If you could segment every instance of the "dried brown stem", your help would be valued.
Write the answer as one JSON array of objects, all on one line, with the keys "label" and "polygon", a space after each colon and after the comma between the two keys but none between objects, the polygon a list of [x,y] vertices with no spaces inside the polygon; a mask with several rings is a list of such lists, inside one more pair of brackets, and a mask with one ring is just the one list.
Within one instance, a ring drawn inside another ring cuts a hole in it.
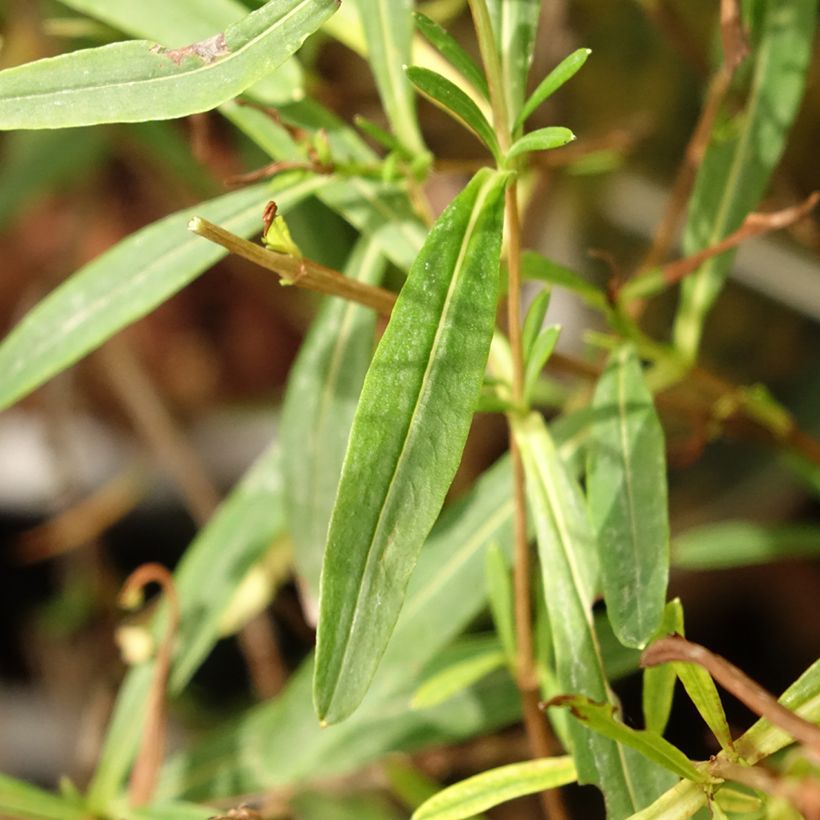
[{"label": "dried brown stem", "polygon": [[382,288],[364,284],[308,259],[294,257],[272,251],[235,235],[224,229],[196,216],[189,224],[189,229],[195,233],[258,265],[274,272],[281,277],[284,283],[326,294],[341,297],[374,309],[388,316],[396,299],[395,294]]},{"label": "dried brown stem", "polygon": [[820,755],[820,727],[814,725],[780,704],[773,696],[731,663],[702,646],[675,636],[656,641],[645,650],[641,657],[641,667],[649,667],[668,662],[684,662],[695,663],[705,668],[717,682],[754,712],[782,730],[807,747],[816,755]]},{"label": "dried brown stem", "polygon": [[140,601],[144,588],[151,583],[160,584],[169,606],[169,620],[165,636],[158,649],[153,678],[149,692],[142,737],[131,777],[129,794],[132,805],[137,806],[150,802],[156,785],[159,770],[164,757],[166,737],[166,701],[165,696],[175,638],[178,633],[180,620],[179,603],[171,574],[162,564],[148,563],[137,568],[124,583],[119,598],[121,606],[131,608]]}]

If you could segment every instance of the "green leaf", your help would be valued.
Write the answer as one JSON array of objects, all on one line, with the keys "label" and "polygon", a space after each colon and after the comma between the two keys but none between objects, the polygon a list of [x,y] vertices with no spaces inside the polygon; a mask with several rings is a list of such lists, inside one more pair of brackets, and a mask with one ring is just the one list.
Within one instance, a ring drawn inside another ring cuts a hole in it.
[{"label": "green leaf", "polygon": [[0,773],[0,816],[19,818],[36,818],[40,820],[89,820],[91,814],[81,806],[76,805],[65,798],[47,792],[35,786]]},{"label": "green leaf", "polygon": [[48,58],[0,72],[0,129],[60,128],[103,123],[175,118],[208,110],[236,96],[284,62],[336,7],[336,0],[273,0],[213,37],[177,50],[168,50],[146,41],[128,41]]},{"label": "green leaf", "polygon": [[494,543],[487,549],[485,563],[485,574],[489,603],[495,627],[506,657],[508,665],[511,669],[515,668],[517,654],[514,619],[514,594],[510,569],[503,552],[498,544]]},{"label": "green leaf", "polygon": [[374,75],[382,103],[395,135],[406,149],[415,154],[423,153],[426,149],[420,132],[411,88],[404,73],[404,69],[411,61],[411,44],[413,32],[412,0],[355,0],[367,44],[367,61]]},{"label": "green leaf", "polygon": [[527,310],[522,329],[522,349],[524,360],[528,358],[532,350],[533,345],[542,328],[551,297],[551,292],[550,288],[544,288],[534,297]]},{"label": "green leaf", "polygon": [[[795,0],[789,3],[765,0],[759,40],[755,53],[751,86],[745,107],[729,122],[720,119],[713,130],[711,141],[700,167],[691,200],[683,240],[684,256],[715,244],[740,226],[747,214],[756,207],[781,156],[803,94],[806,74],[811,58],[817,11],[817,0]],[[733,251],[711,258],[694,274],[684,281],[674,329],[675,345],[687,360],[695,361],[706,316],[722,287],[734,257]]]},{"label": "green leaf", "polygon": [[707,784],[714,782],[713,778],[699,769],[676,747],[656,733],[646,730],[634,730],[615,718],[615,707],[609,703],[597,703],[584,696],[560,696],[549,701],[546,705],[564,707],[570,711],[573,717],[594,731],[618,743],[636,750],[649,759],[681,777],[698,783]]},{"label": "green leaf", "polygon": [[495,635],[487,636],[470,635],[462,640],[438,657],[426,672],[411,701],[411,708],[420,709],[433,707],[449,699],[454,695],[468,688],[492,672],[502,667],[506,660],[505,654]]},{"label": "green leaf", "polygon": [[644,647],[659,625],[665,604],[669,562],[669,534],[664,435],[636,353],[632,345],[624,345],[613,352],[596,388],[592,403],[594,418],[587,464],[587,494],[592,521],[597,533],[604,596],[610,621],[619,640],[627,646]]},{"label": "green leaf", "polygon": [[190,233],[186,226],[192,216],[199,215],[218,223],[234,233],[248,235],[259,228],[262,208],[269,197],[275,195],[282,208],[291,207],[325,183],[323,179],[307,179],[276,190],[267,185],[254,186],[178,212],[134,233],[77,272],[35,306],[0,344],[0,410],[9,406],[101,344],[119,330],[148,313],[225,255],[222,249]]},{"label": "green leaf", "polygon": [[148,806],[132,807],[127,800],[117,803],[114,809],[117,820],[212,820],[214,808],[195,804],[176,801],[155,803]]},{"label": "green leaf", "polygon": [[350,714],[364,695],[395,623],[417,554],[439,511],[459,461],[479,393],[494,324],[502,224],[503,191],[506,177],[483,169],[437,220],[403,287],[367,375],[354,421],[330,528],[322,575],[315,692],[318,715],[329,724]]},{"label": "green leaf", "polygon": [[[673,667],[669,663],[657,666],[645,668],[643,672],[642,701],[645,727],[650,731],[662,736],[667,725],[671,711],[675,684],[677,676]],[[683,610],[680,599],[676,598],[666,604],[660,626],[652,639],[659,638],[672,634],[684,634]]]},{"label": "green leaf", "polygon": [[542,105],[544,101],[576,74],[584,64],[591,53],[590,49],[581,47],[568,56],[543,79],[528,99],[516,121],[514,131],[518,131],[525,123],[528,118]]},{"label": "green leaf", "polygon": [[489,99],[489,91],[486,79],[482,71],[470,56],[455,39],[440,25],[425,15],[417,12],[414,16],[417,28],[423,35],[450,63],[469,83],[487,99]]},{"label": "green leaf", "polygon": [[606,296],[603,291],[573,271],[558,264],[533,251],[525,251],[522,255],[522,276],[526,279],[543,281],[553,285],[557,285],[577,294],[581,299],[596,310],[607,311],[607,305]]},{"label": "green leaf", "polygon": [[494,130],[476,104],[468,95],[452,82],[434,71],[416,66],[406,68],[406,74],[415,87],[435,104],[458,121],[475,135],[491,152],[496,160],[500,162],[501,157],[498,143]]},{"label": "green leaf", "polygon": [[719,694],[714,681],[704,668],[696,664],[678,662],[671,664],[676,674],[681,681],[687,694],[723,749],[733,749],[733,741]]},{"label": "green leaf", "polygon": [[424,803],[412,816],[412,820],[458,820],[471,817],[477,813],[518,797],[533,794],[574,782],[576,778],[575,767],[571,757],[544,758],[521,763],[511,764],[486,771],[446,788]]},{"label": "green leaf", "polygon": [[524,100],[529,73],[534,53],[536,34],[542,3],[538,0],[487,0],[487,6],[496,40],[496,49],[501,65],[501,84],[505,98],[509,123],[515,122]]},{"label": "green leaf", "polygon": [[[375,313],[342,299],[328,299],[314,321],[291,371],[282,409],[281,433],[285,498],[289,531],[294,543],[294,564],[309,591],[318,601],[319,581],[326,536],[356,404],[372,354],[375,328]],[[385,260],[374,241],[366,238],[360,240],[350,255],[346,275],[369,284],[378,284],[385,268]]]},{"label": "green leaf", "polygon": [[677,567],[690,570],[709,570],[758,564],[790,558],[816,558],[820,553],[820,527],[808,525],[780,525],[768,526],[748,521],[725,521],[688,530],[675,538],[672,543],[672,562]]},{"label": "green leaf", "polygon": [[552,354],[557,343],[561,329],[560,325],[553,325],[541,331],[535,340],[526,362],[524,382],[524,396],[525,404],[529,403],[534,386],[548,360]]},{"label": "green leaf", "polygon": [[577,139],[571,130],[563,127],[546,127],[526,134],[518,139],[507,152],[506,159],[508,161],[522,154],[553,149],[561,147]]},{"label": "green leaf", "polygon": [[[566,472],[542,418],[535,413],[514,422],[514,432],[525,466],[528,495],[536,528],[544,591],[551,626],[558,684],[564,692],[586,695],[598,701],[615,701],[606,681],[591,611],[597,585],[598,562],[594,536],[580,488]],[[626,817],[654,799],[663,781],[652,764],[639,758],[630,758],[612,741],[591,732],[576,721],[570,724],[574,758],[580,783],[595,782],[604,792],[609,817]]]},{"label": "green leaf", "polygon": [[[180,693],[221,635],[220,624],[237,590],[251,568],[264,557],[284,528],[283,492],[278,445],[274,445],[261,455],[187,549],[173,576],[180,604],[181,622],[169,684],[171,693]],[[145,707],[153,663],[133,667],[122,686],[104,747],[89,792],[89,798],[95,809],[102,811],[114,797],[130,765],[142,728],[141,721],[134,719]],[[154,624],[155,634],[161,634],[165,622],[159,617]]]},{"label": "green leaf", "polygon": [[[133,37],[153,41],[169,48],[181,47],[193,42],[207,39],[240,20],[249,13],[247,7],[237,0],[176,0],[172,3],[160,0],[61,0],[62,4],[95,18]],[[254,84],[248,91],[256,99],[269,105],[281,105],[302,97],[304,93],[301,67],[295,59],[288,59],[272,72]]]}]

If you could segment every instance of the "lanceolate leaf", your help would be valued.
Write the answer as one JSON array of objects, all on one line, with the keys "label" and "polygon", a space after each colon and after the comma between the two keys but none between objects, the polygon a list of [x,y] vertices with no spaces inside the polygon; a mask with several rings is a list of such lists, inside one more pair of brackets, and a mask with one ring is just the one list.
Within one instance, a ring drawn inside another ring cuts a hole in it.
[{"label": "lanceolate leaf", "polygon": [[368,62],[374,74],[381,99],[395,135],[406,149],[414,153],[425,151],[417,120],[412,90],[403,69],[411,62],[410,55],[413,30],[412,0],[355,0],[366,39]]},{"label": "lanceolate leaf", "polygon": [[[796,0],[786,3],[775,0],[765,0],[758,42],[754,52],[754,70],[746,106],[731,123],[720,122],[713,132],[711,143],[700,167],[689,210],[683,241],[684,254],[689,255],[714,244],[739,227],[748,213],[756,207],[780,158],[803,93],[806,72],[811,58],[817,11],[817,0]],[[720,291],[734,256],[730,251],[707,261],[698,272],[684,281],[675,328],[675,342],[680,351],[692,361],[696,356],[706,315]]]},{"label": "lanceolate leaf", "polygon": [[669,560],[669,538],[664,435],[637,356],[631,345],[625,345],[614,352],[596,388],[592,404],[594,418],[587,467],[587,491],[591,517],[597,533],[603,590],[609,618],[618,637],[626,646],[643,647],[658,627],[665,603]]},{"label": "lanceolate leaf", "polygon": [[[542,418],[532,414],[515,422],[514,431],[525,465],[528,493],[536,528],[545,595],[551,628],[558,683],[564,693],[586,695],[596,701],[615,703],[607,684],[593,622],[591,609],[597,586],[597,555],[594,536],[580,489],[563,467]],[[604,793],[609,816],[615,818],[627,817],[655,798],[665,779],[649,761],[629,756],[623,748],[610,740],[590,732],[577,722],[570,722],[574,758],[580,783],[596,783]]]},{"label": "lanceolate leaf", "polygon": [[180,117],[211,109],[234,97],[283,63],[336,8],[337,0],[273,0],[220,33],[190,46],[169,50],[147,41],[128,41],[49,58],[0,72],[0,129],[31,128],[55,128],[115,122],[129,122]]},{"label": "lanceolate leaf", "polygon": [[492,544],[486,552],[485,573],[489,603],[496,631],[503,647],[510,669],[514,668],[516,660],[516,647],[514,617],[514,600],[513,585],[509,566],[502,550],[497,544]]},{"label": "lanceolate leaf", "polygon": [[337,722],[352,712],[365,693],[394,626],[418,551],[434,522],[459,461],[480,388],[494,325],[501,236],[502,196],[506,178],[483,169],[443,213],[431,231],[399,297],[364,384],[353,426],[331,523],[322,576],[315,687],[316,710],[323,722]]},{"label": "lanceolate leaf", "polygon": [[0,773],[0,816],[18,818],[37,818],[37,820],[88,820],[90,814],[81,806],[74,805],[66,799],[40,789],[28,783],[17,780]]},{"label": "lanceolate leaf", "polygon": [[443,110],[455,118],[476,135],[492,153],[496,160],[500,161],[500,151],[494,130],[476,104],[468,95],[449,80],[433,71],[415,66],[406,69],[407,76],[417,89]]},{"label": "lanceolate leaf", "polygon": [[571,756],[540,759],[508,765],[486,771],[451,786],[435,795],[419,807],[413,815],[411,820],[458,820],[472,817],[478,813],[515,798],[575,782],[575,769]]},{"label": "lanceolate leaf", "polygon": [[575,136],[569,129],[562,127],[548,127],[528,133],[517,140],[508,151],[506,156],[508,160],[520,155],[536,151],[549,150],[563,146],[574,140]]},{"label": "lanceolate leaf", "polygon": [[222,249],[188,232],[186,226],[192,216],[199,215],[218,223],[235,233],[247,235],[259,228],[261,210],[269,197],[275,195],[281,207],[290,207],[326,183],[323,178],[315,178],[277,189],[264,185],[252,187],[173,214],[133,234],[77,272],[33,308],[0,344],[0,409],[7,407],[92,350],[118,331],[149,312],[194,279],[224,255]]},{"label": "lanceolate leaf", "polygon": [[[663,736],[671,712],[676,678],[675,670],[670,663],[657,666],[645,668],[643,672],[642,693],[642,702],[645,726],[649,730]],[[660,626],[653,638],[660,638],[672,634],[684,634],[683,610],[680,599],[676,598],[666,605]]]},{"label": "lanceolate leaf", "polygon": [[[154,41],[168,48],[178,48],[197,41],[202,41],[224,30],[248,14],[248,8],[237,0],[140,0],[59,0],[65,5],[101,21],[133,37]],[[304,93],[300,66],[295,59],[288,59],[273,72],[255,83],[250,92],[255,98],[270,105],[281,104],[300,98]]]},{"label": "lanceolate leaf", "polygon": [[[289,530],[294,543],[294,562],[298,572],[317,602],[322,558],[340,473],[355,408],[374,345],[375,313],[353,303],[329,298],[313,323],[291,372],[283,405],[281,429],[285,494]],[[361,239],[354,250],[347,265],[347,275],[370,284],[378,284],[385,267],[385,260],[373,240]]]}]

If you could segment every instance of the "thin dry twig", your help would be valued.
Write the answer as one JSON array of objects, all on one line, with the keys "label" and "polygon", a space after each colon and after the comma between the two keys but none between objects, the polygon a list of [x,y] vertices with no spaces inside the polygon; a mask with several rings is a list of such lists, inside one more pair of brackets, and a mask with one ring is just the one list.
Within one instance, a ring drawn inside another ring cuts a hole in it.
[{"label": "thin dry twig", "polygon": [[647,667],[678,661],[695,663],[704,667],[717,682],[754,712],[790,735],[796,740],[805,745],[815,754],[820,755],[820,727],[814,725],[782,705],[768,692],[734,665],[700,645],[678,636],[673,636],[658,640],[649,646],[641,656],[641,667]]},{"label": "thin dry twig", "polygon": [[155,563],[147,563],[139,567],[126,579],[119,596],[120,605],[131,610],[141,603],[144,588],[151,583],[157,583],[162,589],[170,610],[167,631],[158,649],[153,679],[149,693],[142,738],[130,782],[130,797],[132,805],[138,806],[150,802],[156,785],[159,770],[164,756],[166,736],[166,700],[165,696],[174,642],[179,629],[180,617],[178,598],[171,573],[162,565]]}]

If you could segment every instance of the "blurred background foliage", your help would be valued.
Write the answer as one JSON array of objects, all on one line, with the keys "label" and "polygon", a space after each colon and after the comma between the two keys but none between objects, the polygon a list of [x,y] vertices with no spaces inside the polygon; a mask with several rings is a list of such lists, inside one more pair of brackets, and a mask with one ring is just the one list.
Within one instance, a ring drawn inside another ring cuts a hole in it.
[{"label": "blurred background foliage", "polygon": [[[312,294],[284,287],[239,259],[227,259],[120,336],[125,347],[94,354],[0,417],[0,770],[51,787],[63,772],[83,784],[93,766],[122,667],[111,635],[120,618],[114,598],[125,573],[146,560],[173,566],[197,528],[161,462],[137,405],[111,386],[111,368],[125,356],[137,362],[143,391],[164,409],[172,440],[181,438],[220,492],[228,490],[273,433],[287,373],[318,304]],[[700,108],[706,82],[719,52],[715,0],[547,0],[532,77],[538,79],[573,48],[586,45],[594,51],[584,70],[539,112],[531,125],[567,124],[580,138],[567,155],[552,154],[535,181],[525,225],[525,244],[603,284],[615,267],[632,271],[645,253]],[[266,156],[214,113],[185,121],[4,134],[0,140],[0,330],[6,332],[27,308],[80,266],[146,223],[224,191],[226,177],[266,164]],[[707,326],[701,363],[733,384],[765,383],[806,430],[820,436],[820,223],[813,216],[741,253]],[[770,689],[779,692],[820,654],[820,564],[806,557],[714,572],[676,570],[670,592],[684,599],[688,636],[727,656]],[[673,531],[732,518],[777,525],[820,523],[820,472],[808,473],[767,446],[745,440],[709,440],[662,407],[670,447]],[[117,32],[47,0],[6,0],[0,3],[0,68],[120,38]],[[251,703],[259,694],[259,677],[245,664],[249,653],[231,637],[218,645],[173,713],[177,733],[191,733]],[[309,90],[347,121],[359,114],[384,122],[366,62],[329,37],[316,36],[302,52]],[[820,187],[820,60],[814,58],[800,115],[762,209],[791,205]],[[428,187],[433,206],[442,208],[462,183],[461,166],[482,157],[480,145],[439,112],[420,102],[422,124],[439,166]],[[275,690],[311,647],[312,633],[301,612],[296,587],[290,582],[276,596],[260,625],[280,650],[266,692]],[[340,268],[355,237],[348,226],[314,198],[286,215],[304,255]],[[525,755],[523,734],[513,729],[459,749],[426,753],[419,765],[445,781]],[[506,446],[503,419],[479,416],[455,491],[463,490]],[[103,486],[111,491],[108,501],[87,513],[92,539],[56,537],[38,526]],[[563,351],[579,357],[596,357],[583,346],[583,332],[596,321],[570,299],[555,296],[550,318],[564,324]],[[686,703],[677,705],[668,736],[689,754],[701,758],[714,751]],[[473,52],[470,21],[458,0],[426,3]],[[676,293],[651,302],[643,323],[657,338],[669,338]],[[297,813],[331,819],[342,804],[318,794],[302,794]],[[641,714],[636,676],[619,684],[628,720]],[[382,796],[357,803],[356,817],[392,816]],[[750,715],[730,700],[729,719],[746,727]],[[496,816],[523,817],[527,802]],[[611,264],[589,254],[603,250]]]}]

